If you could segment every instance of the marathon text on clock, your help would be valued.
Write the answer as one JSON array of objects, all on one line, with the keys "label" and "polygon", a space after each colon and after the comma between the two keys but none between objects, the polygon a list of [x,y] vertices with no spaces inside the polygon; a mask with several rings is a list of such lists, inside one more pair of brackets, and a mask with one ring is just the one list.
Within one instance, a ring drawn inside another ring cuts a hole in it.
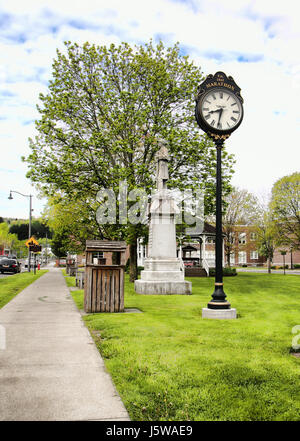
[{"label": "marathon text on clock", "polygon": [[234,86],[224,82],[211,82],[213,83],[208,83],[206,84],[206,88],[217,87],[225,87],[230,89],[234,91],[235,90]]}]

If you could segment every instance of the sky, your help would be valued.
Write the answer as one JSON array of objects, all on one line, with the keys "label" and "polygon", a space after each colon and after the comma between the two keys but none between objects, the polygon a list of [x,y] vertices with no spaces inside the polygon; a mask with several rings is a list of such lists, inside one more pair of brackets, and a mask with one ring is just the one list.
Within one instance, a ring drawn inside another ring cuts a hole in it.
[{"label": "sky", "polygon": [[27,165],[20,159],[30,153],[28,138],[36,135],[34,121],[40,117],[36,107],[39,102],[39,93],[47,93],[48,83],[51,79],[52,63],[56,55],[56,50],[65,51],[64,40],[82,44],[87,41],[100,45],[118,44],[125,41],[132,45],[146,43],[152,38],[156,43],[161,39],[166,46],[173,46],[178,40],[183,54],[188,55],[193,62],[202,69],[204,75],[221,71],[232,76],[241,89],[244,100],[244,118],[240,127],[234,132],[226,143],[228,152],[233,153],[236,159],[235,170],[232,184],[265,198],[278,178],[300,170],[300,54],[300,2],[296,0],[196,0],[79,0],[0,0],[0,194],[0,217],[28,218],[29,198],[13,193],[14,200],[8,200],[9,190],[33,195],[33,216],[39,216],[46,202],[37,198],[38,193],[26,177]]}]

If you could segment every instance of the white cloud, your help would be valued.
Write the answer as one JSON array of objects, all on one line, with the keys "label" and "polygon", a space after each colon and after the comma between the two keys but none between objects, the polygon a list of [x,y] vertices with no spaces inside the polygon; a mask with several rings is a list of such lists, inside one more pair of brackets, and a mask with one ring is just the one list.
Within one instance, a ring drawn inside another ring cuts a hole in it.
[{"label": "white cloud", "polygon": [[[298,55],[300,39],[299,33],[300,3],[296,0],[286,0],[282,2],[270,0],[155,0],[146,3],[136,0],[88,0],[83,1],[53,0],[27,0],[26,5],[18,0],[11,0],[0,5],[0,110],[1,180],[6,193],[12,181],[16,190],[33,191],[29,181],[25,178],[26,166],[20,160],[20,156],[29,154],[28,137],[34,135],[34,119],[38,117],[36,107],[39,92],[45,92],[51,75],[51,65],[57,49],[64,50],[64,39],[81,43],[88,41],[101,45],[118,44],[122,41],[140,44],[151,39],[162,38],[166,45],[179,42],[206,74],[221,70],[233,76],[242,89],[242,94],[245,100],[245,117],[241,126],[230,138],[227,143],[228,150],[235,153],[237,160],[234,184],[259,192],[263,189],[270,189],[275,179],[299,169],[300,155],[296,143],[299,133],[300,65]],[[0,191],[2,215],[8,215],[13,209],[11,204],[5,204]],[[15,170],[14,179],[11,172],[4,172],[5,168]]]}]

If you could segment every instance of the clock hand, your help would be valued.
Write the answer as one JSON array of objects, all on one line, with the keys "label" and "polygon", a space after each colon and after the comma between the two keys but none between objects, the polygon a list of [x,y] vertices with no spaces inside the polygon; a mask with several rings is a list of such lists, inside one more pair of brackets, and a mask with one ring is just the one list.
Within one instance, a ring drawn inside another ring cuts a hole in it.
[{"label": "clock hand", "polygon": [[219,125],[220,124],[220,120],[223,112],[223,108],[220,108],[222,109],[218,109],[220,110],[218,122],[217,124]]},{"label": "clock hand", "polygon": [[217,112],[220,112],[224,110],[222,109],[216,109],[218,110],[213,110],[208,112],[209,114]]}]

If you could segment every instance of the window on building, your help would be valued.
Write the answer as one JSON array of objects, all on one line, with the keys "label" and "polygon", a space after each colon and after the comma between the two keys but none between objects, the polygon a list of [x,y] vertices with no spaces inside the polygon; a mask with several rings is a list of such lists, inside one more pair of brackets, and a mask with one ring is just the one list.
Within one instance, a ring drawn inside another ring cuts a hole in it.
[{"label": "window on building", "polygon": [[231,253],[230,256],[230,265],[234,265],[235,263],[235,253]]},{"label": "window on building", "polygon": [[100,252],[93,252],[92,254],[93,260],[93,264],[97,264],[99,263],[99,259],[103,259],[104,257],[104,255],[103,251],[98,251]]},{"label": "window on building", "polygon": [[258,252],[256,251],[251,251],[250,254],[250,258],[253,259],[258,259]]},{"label": "window on building", "polygon": [[235,236],[234,232],[230,232],[228,236],[228,239],[229,243],[234,244],[235,240]]},{"label": "window on building", "polygon": [[238,263],[241,264],[246,264],[247,262],[246,252],[244,251],[242,251],[238,253]]},{"label": "window on building", "polygon": [[141,239],[140,238],[137,242],[137,250],[138,258],[141,259],[142,257],[143,247]]},{"label": "window on building", "polygon": [[246,233],[240,233],[239,236],[239,244],[246,244]]},{"label": "window on building", "polygon": [[253,232],[251,232],[250,235],[250,240],[254,241],[255,240],[257,239],[257,233]]},{"label": "window on building", "polygon": [[101,252],[93,252],[93,258],[100,259],[98,258],[103,258],[104,256],[104,255],[103,251],[99,251]]}]

